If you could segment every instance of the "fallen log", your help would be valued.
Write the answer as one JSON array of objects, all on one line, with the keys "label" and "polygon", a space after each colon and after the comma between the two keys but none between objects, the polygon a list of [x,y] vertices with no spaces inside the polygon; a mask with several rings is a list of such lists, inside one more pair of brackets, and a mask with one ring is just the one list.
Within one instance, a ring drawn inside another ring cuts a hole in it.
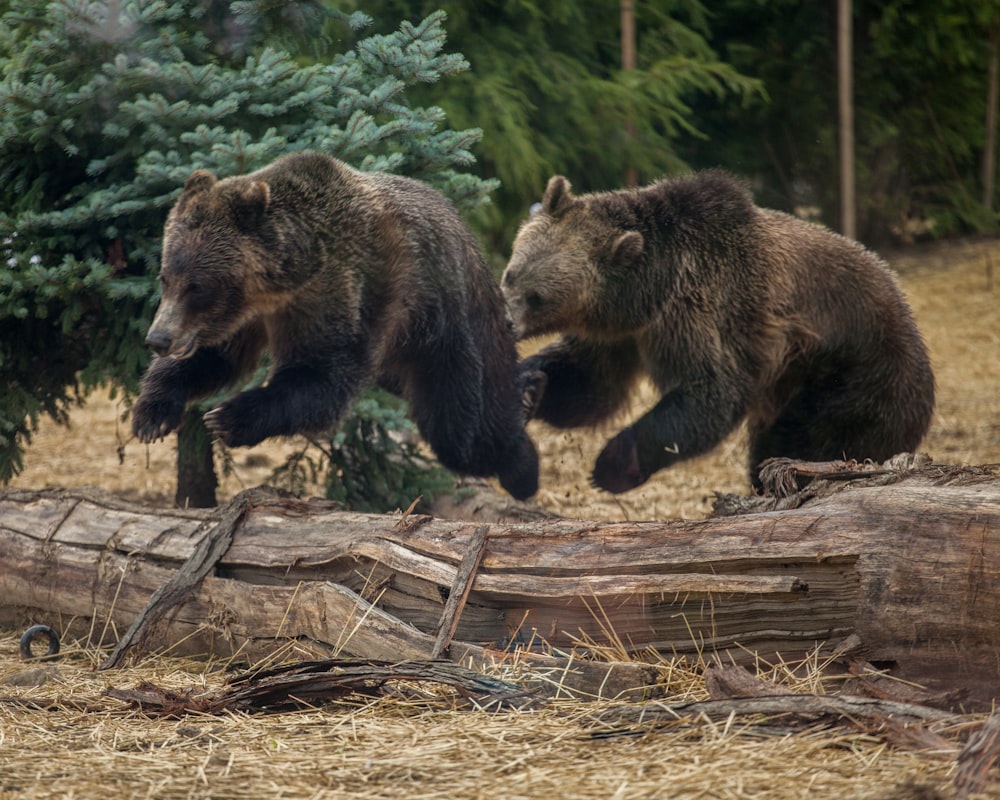
[{"label": "fallen log", "polygon": [[303,501],[265,489],[250,490],[210,516],[202,512],[146,508],[93,492],[7,492],[0,495],[0,624],[23,626],[37,621],[111,645],[144,618],[150,598],[173,580],[213,527],[228,523],[232,540],[204,578],[145,626],[138,648],[255,657],[293,639],[310,656],[343,654],[372,659],[422,659],[438,654],[475,664],[538,651],[531,666],[551,667],[550,682],[608,695],[649,680],[650,672],[587,662],[588,650],[625,655],[646,650],[722,663],[798,658],[826,643],[834,654],[840,642],[859,642],[851,651],[892,674],[941,691],[967,691],[970,708],[988,706],[1000,693],[1000,476],[995,469],[923,466],[905,471],[889,468],[843,476],[809,473],[813,480],[804,491],[748,503],[752,512],[697,521],[602,523],[559,519],[500,524],[343,512],[326,501]]}]

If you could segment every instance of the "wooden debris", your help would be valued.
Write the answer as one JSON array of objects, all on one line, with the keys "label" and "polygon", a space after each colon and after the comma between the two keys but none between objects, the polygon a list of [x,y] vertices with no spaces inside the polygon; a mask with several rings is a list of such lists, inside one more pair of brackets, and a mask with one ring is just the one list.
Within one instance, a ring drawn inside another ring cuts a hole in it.
[{"label": "wooden debris", "polygon": [[995,712],[987,718],[981,729],[971,736],[959,755],[954,782],[959,800],[963,800],[973,794],[981,791],[986,787],[992,767],[1000,760],[1000,712]]},{"label": "wooden debris", "polygon": [[886,700],[921,704],[939,708],[953,708],[961,702],[967,693],[962,689],[942,692],[931,692],[918,685],[897,680],[888,675],[886,670],[880,670],[864,659],[854,659],[849,663],[848,672],[857,678],[844,686],[844,693],[861,695]]},{"label": "wooden debris", "polygon": [[482,560],[489,531],[488,526],[479,526],[473,535],[453,582],[438,628],[437,636],[431,654],[431,658],[438,658],[442,656],[449,645],[456,631],[462,610],[465,606],[477,570]]},{"label": "wooden debris", "polygon": [[706,687],[712,700],[722,700],[744,697],[762,697],[789,694],[793,691],[774,682],[761,679],[742,666],[732,665],[728,666],[710,665],[706,668],[704,675]]},{"label": "wooden debris", "polygon": [[737,717],[743,725],[760,726],[775,735],[787,735],[813,729],[818,726],[846,725],[862,731],[884,733],[886,726],[924,726],[931,723],[955,722],[959,719],[956,715],[918,705],[864,698],[799,694],[785,691],[771,696],[753,696],[689,702],[636,704],[606,708],[596,714],[594,718],[609,728],[594,735],[604,738],[620,735],[630,736],[674,728],[677,723],[706,718],[712,720],[727,720]]},{"label": "wooden debris", "polygon": [[178,717],[188,714],[218,714],[228,711],[278,711],[314,706],[354,694],[378,695],[388,682],[432,683],[453,688],[461,698],[472,698],[476,708],[498,708],[513,704],[522,705],[531,698],[519,685],[483,675],[448,661],[407,661],[392,663],[383,661],[334,659],[302,662],[271,669],[254,671],[230,680],[227,687],[217,691],[169,690],[144,681],[132,689],[108,688],[105,695],[124,702],[151,716]]}]

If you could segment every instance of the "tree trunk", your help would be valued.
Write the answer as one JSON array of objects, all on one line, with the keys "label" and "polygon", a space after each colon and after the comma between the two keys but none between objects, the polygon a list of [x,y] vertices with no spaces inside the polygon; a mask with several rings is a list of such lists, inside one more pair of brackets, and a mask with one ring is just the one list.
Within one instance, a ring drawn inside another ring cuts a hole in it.
[{"label": "tree trunk", "polygon": [[[938,690],[966,689],[977,707],[1000,697],[1000,476],[987,468],[926,467],[912,472],[844,473],[816,478],[804,492],[775,500],[745,499],[743,505],[766,504],[772,509],[695,521],[608,523],[556,520],[486,525],[414,515],[367,515],[338,511],[329,501],[300,501],[266,489],[250,490],[216,513],[144,508],[92,493],[9,491],[0,496],[0,624],[40,622],[111,641],[148,612],[147,603],[218,530],[227,537],[198,573],[175,605],[150,618],[141,647],[221,655],[274,651],[278,642],[297,641],[302,653],[386,659],[424,658],[442,650],[451,658],[477,661],[504,657],[508,649],[574,651],[572,671],[582,687],[610,689],[609,676],[585,665],[590,650],[625,654],[651,650],[698,660],[796,659],[822,645],[861,641],[852,651],[902,677]],[[615,689],[638,676],[623,667]]]},{"label": "tree trunk", "polygon": [[985,131],[983,152],[981,181],[982,189],[982,204],[988,211],[992,211],[994,188],[998,93],[1000,93],[1000,25],[992,24],[989,31],[990,51],[985,121]]},{"label": "tree trunk", "polygon": [[[619,0],[621,32],[621,67],[623,72],[635,71],[637,62],[636,47],[635,11],[633,0]],[[638,175],[636,169],[632,166],[630,161],[626,167],[625,186],[635,188],[638,184]],[[636,127],[634,121],[630,118],[625,122],[626,137],[629,149],[633,146],[636,135]]]},{"label": "tree trunk", "polygon": [[840,219],[841,233],[848,238],[856,238],[856,203],[855,184],[853,70],[852,41],[852,0],[837,0],[837,58],[838,80],[838,143],[840,171]]},{"label": "tree trunk", "polygon": [[198,409],[194,408],[187,411],[183,422],[178,432],[176,505],[180,508],[210,508],[216,505],[216,491],[218,483],[213,460],[213,438],[206,426]]}]

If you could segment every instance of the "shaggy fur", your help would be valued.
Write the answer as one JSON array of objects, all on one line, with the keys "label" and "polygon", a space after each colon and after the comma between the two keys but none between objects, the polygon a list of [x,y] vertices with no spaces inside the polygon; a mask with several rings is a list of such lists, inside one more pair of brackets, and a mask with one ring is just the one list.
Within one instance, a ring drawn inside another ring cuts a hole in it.
[{"label": "shaggy fur", "polygon": [[757,464],[772,455],[822,461],[844,457],[881,460],[917,447],[928,427],[934,404],[934,380],[925,346],[891,271],[871,252],[823,227],[755,206],[744,186],[723,172],[709,171],[636,189],[574,197],[565,177],[550,179],[540,211],[521,227],[501,284],[519,338],[559,332],[564,336],[521,363],[521,385],[536,416],[558,427],[593,426],[620,410],[640,376],[648,376],[663,395],[656,406],[608,442],[593,468],[593,483],[614,493],[641,485],[656,471],[709,450],[746,418],[750,429],[750,477],[758,487]]},{"label": "shaggy fur", "polygon": [[252,174],[220,180],[202,169],[190,175],[165,227],[161,275],[162,299],[146,340],[156,353],[133,411],[133,428],[140,441],[149,442],[178,428],[186,403],[245,380],[267,350],[272,367],[265,385],[238,393],[205,415],[207,426],[229,446],[251,446],[269,437],[330,430],[362,387],[374,381],[406,397],[419,430],[444,466],[463,474],[495,476],[514,497],[527,498],[537,490],[537,455],[524,430],[514,341],[499,289],[473,239],[448,200],[419,181],[385,174],[359,172],[319,154],[294,154]]}]

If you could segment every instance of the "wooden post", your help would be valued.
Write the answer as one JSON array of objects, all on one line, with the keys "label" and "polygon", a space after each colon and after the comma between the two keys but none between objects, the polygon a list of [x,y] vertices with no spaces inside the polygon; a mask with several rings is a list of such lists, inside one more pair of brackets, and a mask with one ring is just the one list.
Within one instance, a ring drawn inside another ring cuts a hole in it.
[{"label": "wooden post", "polygon": [[[622,70],[626,72],[634,70],[636,66],[636,37],[633,0],[620,0],[621,38],[621,48]],[[631,187],[637,186],[638,182],[637,172],[633,166],[629,165],[626,170],[626,186]],[[635,125],[633,119],[627,119],[626,124],[627,139],[629,143],[634,141],[636,134]]]},{"label": "wooden post", "polygon": [[1000,24],[993,24],[990,29],[990,56],[988,70],[988,85],[985,121],[985,137],[982,164],[982,205],[992,212],[994,187],[998,92],[1000,94]]},{"label": "wooden post", "polygon": [[854,155],[854,120],[853,97],[852,40],[852,0],[837,0],[837,52],[838,74],[839,142],[841,233],[850,238],[856,238],[856,205]]}]

